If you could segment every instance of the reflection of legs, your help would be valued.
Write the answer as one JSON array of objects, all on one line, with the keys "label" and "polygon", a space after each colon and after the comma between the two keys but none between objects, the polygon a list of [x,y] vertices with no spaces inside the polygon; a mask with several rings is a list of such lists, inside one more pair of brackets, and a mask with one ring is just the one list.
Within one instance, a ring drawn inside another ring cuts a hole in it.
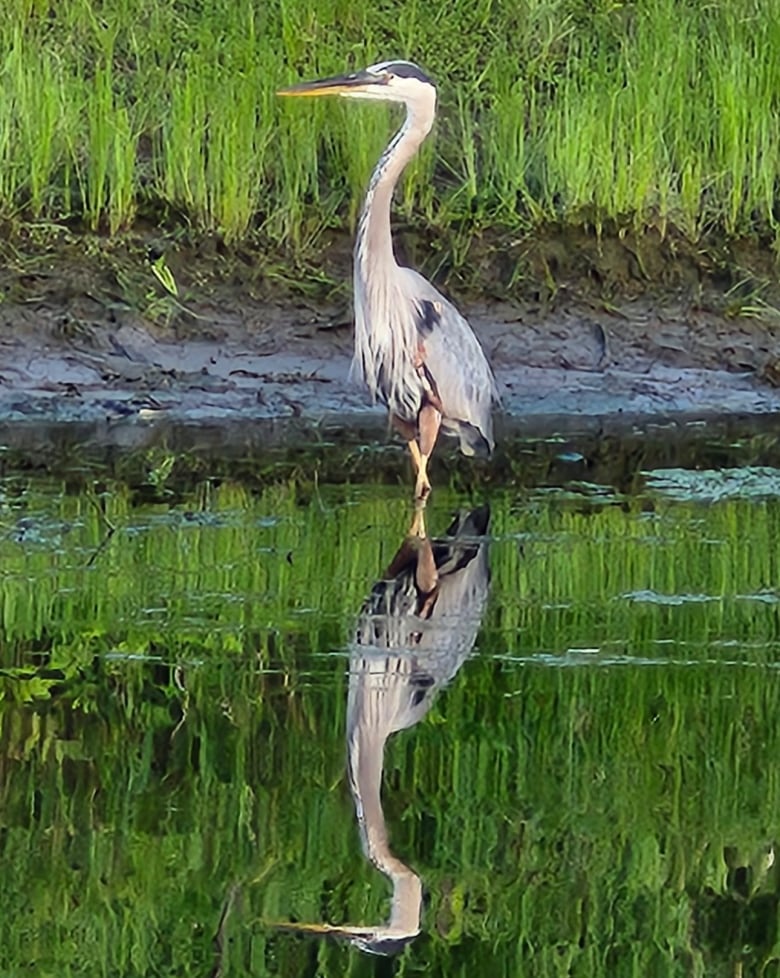
[{"label": "reflection of legs", "polygon": [[415,577],[415,583],[420,593],[427,596],[432,593],[438,584],[438,572],[435,562],[432,546],[429,537],[421,538]]},{"label": "reflection of legs", "polygon": [[426,499],[418,499],[415,503],[414,516],[407,537],[412,538],[416,552],[415,582],[418,589],[423,595],[427,595],[435,589],[438,582],[438,572],[436,566],[431,542],[427,534],[424,517],[426,505]]},{"label": "reflection of legs", "polygon": [[419,443],[417,450],[419,458],[415,460],[415,450],[411,448],[413,458],[417,465],[417,474],[415,492],[415,499],[425,499],[430,492],[431,488],[427,473],[428,461],[433,451],[437,438],[441,420],[441,413],[431,404],[425,404],[422,408],[418,417]]},{"label": "reflection of legs", "polygon": [[426,505],[426,500],[422,499],[415,501],[414,514],[407,536],[421,540],[427,538],[427,534],[424,517]]}]

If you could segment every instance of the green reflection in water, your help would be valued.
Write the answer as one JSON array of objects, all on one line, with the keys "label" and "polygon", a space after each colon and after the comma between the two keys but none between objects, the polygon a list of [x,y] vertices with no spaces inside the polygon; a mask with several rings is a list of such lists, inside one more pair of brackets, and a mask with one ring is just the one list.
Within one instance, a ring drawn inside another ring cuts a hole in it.
[{"label": "green reflection in water", "polygon": [[[780,834],[777,541],[780,504],[774,496],[686,499],[652,488],[627,497],[579,482],[562,491],[504,490],[491,492],[490,593],[474,653],[417,727],[390,737],[385,748],[383,809],[395,853],[420,876],[429,895],[420,935],[395,962],[377,960],[339,943],[277,931],[268,922],[371,923],[388,917],[388,883],[363,857],[345,773],[349,647],[359,609],[407,529],[406,490],[380,486],[308,487],[203,481],[174,494],[107,481],[97,493],[76,484],[9,473],[0,485],[0,860],[0,973],[52,975],[356,975],[386,973],[576,975],[778,973],[778,879],[772,846]],[[428,508],[428,525],[438,534],[463,499],[443,489]]]}]

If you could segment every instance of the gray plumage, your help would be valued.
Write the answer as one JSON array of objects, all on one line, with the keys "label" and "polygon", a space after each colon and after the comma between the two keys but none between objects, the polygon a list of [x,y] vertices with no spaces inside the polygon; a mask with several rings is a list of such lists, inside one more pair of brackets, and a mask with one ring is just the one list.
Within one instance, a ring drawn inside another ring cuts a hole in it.
[{"label": "gray plumage", "polygon": [[490,510],[485,506],[459,515],[442,538],[430,541],[417,521],[397,552],[384,578],[375,584],[359,615],[350,652],[346,731],[348,776],[364,853],[392,884],[390,918],[376,925],[276,923],[276,928],[344,939],[369,953],[386,955],[399,953],[420,933],[423,896],[422,878],[392,851],[382,805],[382,787],[385,743],[391,734],[419,722],[429,710],[438,692],[454,677],[473,649],[487,601],[489,581],[487,537]]},{"label": "gray plumage", "polygon": [[[401,945],[419,932],[422,889],[420,878],[391,852],[381,801],[384,747],[389,735],[418,723],[429,710],[438,692],[451,681],[473,650],[487,601],[489,582],[487,539],[490,509],[486,506],[458,515],[444,537],[433,541],[407,538],[394,559],[387,576],[375,584],[359,616],[350,655],[350,669],[347,711],[347,770],[364,850],[369,859],[391,880],[394,892],[389,923],[374,932]],[[421,583],[419,569],[423,548],[429,548],[437,574],[428,591]],[[362,948],[389,954],[390,943],[380,949],[363,940]]]},{"label": "gray plumage", "polygon": [[433,82],[419,67],[407,61],[387,61],[350,74],[298,84],[279,93],[288,96],[337,94],[343,97],[398,102],[406,107],[406,119],[381,156],[371,177],[357,231],[354,255],[355,345],[352,374],[364,382],[373,398],[381,400],[389,409],[391,419],[407,439],[417,474],[416,494],[420,499],[431,490],[426,467],[439,430],[459,438],[461,450],[468,455],[489,453],[493,448],[492,405],[499,399],[493,374],[472,329],[455,307],[418,273],[397,263],[393,247],[390,217],[392,195],[400,175],[431,130],[435,117],[437,94]]},{"label": "gray plumage", "polygon": [[[415,270],[397,265],[391,237],[390,210],[393,191],[402,172],[428,134],[435,118],[436,88],[421,72],[405,83],[394,100],[403,101],[408,109],[405,121],[380,158],[371,178],[358,228],[354,257],[355,347],[352,372],[365,382],[373,398],[379,398],[401,421],[415,423],[424,401],[433,399],[441,404],[442,431],[459,437],[461,450],[467,455],[486,454],[493,450],[492,405],[498,398],[494,377],[479,343],[467,321],[437,289]],[[388,63],[367,69],[372,73],[394,68],[397,76],[401,63]]]}]

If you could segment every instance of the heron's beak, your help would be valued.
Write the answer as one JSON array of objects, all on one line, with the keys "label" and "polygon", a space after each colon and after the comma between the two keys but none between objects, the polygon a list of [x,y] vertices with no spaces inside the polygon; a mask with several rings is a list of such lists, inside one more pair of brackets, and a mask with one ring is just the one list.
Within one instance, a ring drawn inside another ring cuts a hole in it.
[{"label": "heron's beak", "polygon": [[304,934],[324,935],[345,938],[351,940],[358,938],[373,938],[375,934],[375,928],[346,925],[342,926],[318,923],[280,922],[267,922],[266,925],[276,930]]},{"label": "heron's beak", "polygon": [[385,80],[383,76],[363,70],[358,72],[305,82],[286,88],[277,91],[276,95],[289,97],[310,96],[308,97],[343,93],[353,91],[359,91],[385,84]]}]

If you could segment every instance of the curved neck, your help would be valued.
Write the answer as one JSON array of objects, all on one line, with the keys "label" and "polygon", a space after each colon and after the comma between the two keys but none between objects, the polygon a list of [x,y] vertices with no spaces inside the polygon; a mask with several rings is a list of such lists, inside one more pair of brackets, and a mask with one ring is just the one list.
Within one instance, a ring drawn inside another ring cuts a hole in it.
[{"label": "curved neck", "polygon": [[370,180],[359,222],[355,246],[355,256],[356,272],[365,280],[369,271],[367,263],[370,255],[374,271],[395,266],[391,234],[390,209],[393,192],[402,172],[430,131],[435,117],[435,93],[423,104],[407,105],[407,114],[403,125],[390,142],[377,163]]},{"label": "curved neck", "polygon": [[387,926],[390,931],[403,935],[413,935],[419,933],[422,902],[422,882],[419,876],[396,856],[390,849],[387,828],[382,807],[381,796],[384,745],[388,732],[361,728],[359,724],[349,737],[348,773],[357,815],[362,844],[367,857],[391,882],[393,889],[390,919]]}]

